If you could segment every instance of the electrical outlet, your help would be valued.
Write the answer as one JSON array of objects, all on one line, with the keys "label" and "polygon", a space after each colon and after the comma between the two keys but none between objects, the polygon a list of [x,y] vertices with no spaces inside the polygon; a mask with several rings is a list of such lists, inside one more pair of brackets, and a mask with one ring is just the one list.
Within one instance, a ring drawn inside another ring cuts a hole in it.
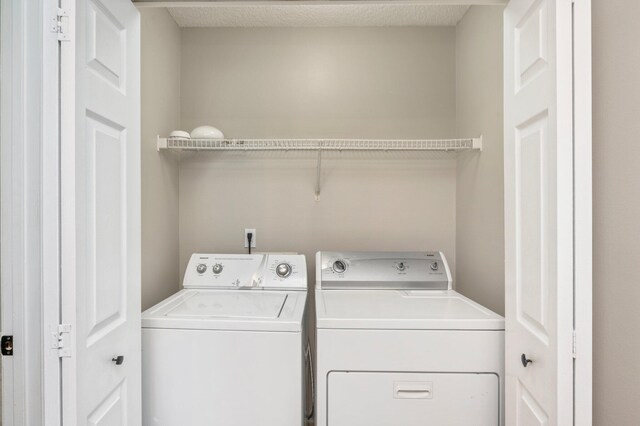
[{"label": "electrical outlet", "polygon": [[256,229],[251,229],[245,228],[244,233],[244,247],[249,248],[247,235],[252,232],[252,236],[251,247],[254,248],[256,247]]}]

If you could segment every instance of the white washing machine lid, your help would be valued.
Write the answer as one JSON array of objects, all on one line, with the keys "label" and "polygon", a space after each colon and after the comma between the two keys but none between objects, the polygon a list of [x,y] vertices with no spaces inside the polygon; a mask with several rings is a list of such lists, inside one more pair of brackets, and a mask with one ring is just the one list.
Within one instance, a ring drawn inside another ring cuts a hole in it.
[{"label": "white washing machine lid", "polygon": [[504,330],[504,318],[456,292],[452,290],[371,290],[354,289],[350,290],[316,290],[316,324],[319,329],[408,329],[431,330]]},{"label": "white washing machine lid", "polygon": [[306,291],[231,290],[213,289],[185,289],[142,313],[142,328],[228,330],[251,331],[282,331],[301,332],[306,300]]}]

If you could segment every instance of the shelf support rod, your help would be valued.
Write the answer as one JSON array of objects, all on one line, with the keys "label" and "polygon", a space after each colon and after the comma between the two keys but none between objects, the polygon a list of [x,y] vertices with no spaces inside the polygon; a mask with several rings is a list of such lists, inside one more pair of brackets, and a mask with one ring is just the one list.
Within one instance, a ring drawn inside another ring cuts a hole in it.
[{"label": "shelf support rod", "polygon": [[320,192],[321,170],[322,148],[322,142],[319,143],[319,144],[317,156],[317,166],[316,175],[315,196],[315,200],[317,201],[319,200]]}]

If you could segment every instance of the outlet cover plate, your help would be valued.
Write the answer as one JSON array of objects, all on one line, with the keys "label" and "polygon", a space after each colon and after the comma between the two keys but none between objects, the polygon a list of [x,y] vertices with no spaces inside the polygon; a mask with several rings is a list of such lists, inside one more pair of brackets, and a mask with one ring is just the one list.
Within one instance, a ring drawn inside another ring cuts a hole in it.
[{"label": "outlet cover plate", "polygon": [[252,236],[251,247],[254,248],[256,247],[256,229],[253,229],[245,228],[244,233],[244,247],[246,248],[250,247],[248,245],[248,241],[247,234],[252,232]]}]

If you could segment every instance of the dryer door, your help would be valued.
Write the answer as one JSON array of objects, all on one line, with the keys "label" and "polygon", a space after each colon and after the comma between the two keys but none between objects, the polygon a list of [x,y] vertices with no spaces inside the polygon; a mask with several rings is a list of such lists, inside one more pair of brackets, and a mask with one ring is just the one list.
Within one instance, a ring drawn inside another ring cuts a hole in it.
[{"label": "dryer door", "polygon": [[354,425],[385,426],[401,425],[406,426],[421,426],[426,424],[455,426],[482,425],[499,425],[499,380],[497,375],[488,373],[403,373],[381,372],[331,372],[328,379],[328,426],[350,426]]}]

